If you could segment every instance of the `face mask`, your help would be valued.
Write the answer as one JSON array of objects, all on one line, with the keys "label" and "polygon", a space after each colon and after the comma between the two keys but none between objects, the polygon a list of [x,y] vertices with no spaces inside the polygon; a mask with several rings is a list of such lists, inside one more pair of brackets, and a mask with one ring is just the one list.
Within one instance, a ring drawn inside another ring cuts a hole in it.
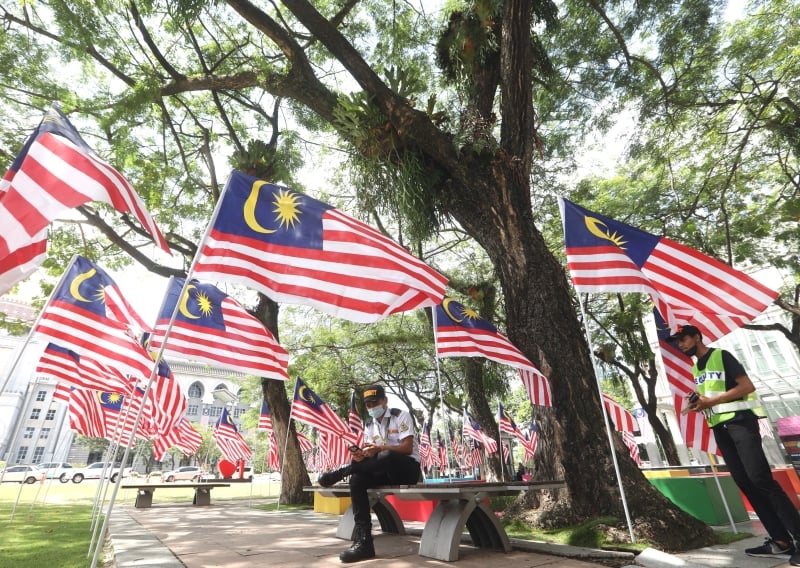
[{"label": "face mask", "polygon": [[372,408],[368,409],[368,414],[374,419],[378,419],[384,415],[386,408],[382,406],[377,406]]}]

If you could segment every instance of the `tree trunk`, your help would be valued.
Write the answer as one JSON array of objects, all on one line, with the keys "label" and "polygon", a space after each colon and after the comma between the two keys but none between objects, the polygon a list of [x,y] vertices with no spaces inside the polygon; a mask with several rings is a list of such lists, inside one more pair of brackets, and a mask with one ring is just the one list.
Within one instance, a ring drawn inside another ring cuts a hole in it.
[{"label": "tree trunk", "polygon": [[[291,409],[284,382],[275,380],[262,379],[262,390],[271,414],[273,429],[282,466],[280,504],[294,504],[311,503],[312,495],[303,491],[303,487],[310,485],[310,479],[307,472],[293,422],[289,419]],[[259,302],[254,313],[273,334],[276,340],[279,340],[277,324],[279,308],[278,304],[260,293]]]}]

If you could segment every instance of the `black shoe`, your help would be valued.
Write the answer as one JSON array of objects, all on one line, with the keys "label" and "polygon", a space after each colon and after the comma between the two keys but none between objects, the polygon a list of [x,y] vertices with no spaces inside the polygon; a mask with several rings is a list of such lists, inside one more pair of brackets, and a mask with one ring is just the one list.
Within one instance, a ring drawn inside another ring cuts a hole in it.
[{"label": "black shoe", "polygon": [[329,487],[341,481],[351,473],[351,465],[347,465],[336,469],[325,472],[318,477],[318,484],[323,487]]},{"label": "black shoe", "polygon": [[767,538],[762,546],[746,549],[745,548],[745,553],[750,556],[757,557],[784,557],[789,555],[798,556],[795,552],[794,546],[790,545],[780,544],[769,538]]},{"label": "black shoe", "polygon": [[788,563],[792,566],[800,566],[800,552],[795,552],[790,558]]},{"label": "black shoe", "polygon": [[353,544],[350,548],[340,553],[340,562],[347,563],[356,562],[376,557],[370,527],[364,528],[356,527],[355,532],[355,536]]}]

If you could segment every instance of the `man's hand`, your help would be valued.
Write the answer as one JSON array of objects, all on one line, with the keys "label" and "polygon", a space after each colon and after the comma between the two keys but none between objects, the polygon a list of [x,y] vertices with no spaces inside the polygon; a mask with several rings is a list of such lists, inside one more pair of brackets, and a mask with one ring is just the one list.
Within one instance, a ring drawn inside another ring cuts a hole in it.
[{"label": "man's hand", "polygon": [[366,457],[372,457],[378,454],[383,449],[383,446],[380,446],[369,443],[368,442],[360,452]]}]

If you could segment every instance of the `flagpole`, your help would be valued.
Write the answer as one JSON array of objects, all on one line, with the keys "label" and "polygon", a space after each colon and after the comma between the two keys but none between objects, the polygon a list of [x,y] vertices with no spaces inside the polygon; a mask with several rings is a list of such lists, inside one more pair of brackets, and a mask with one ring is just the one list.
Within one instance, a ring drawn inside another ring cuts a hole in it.
[{"label": "flagpole", "polygon": [[733,533],[738,533],[735,523],[726,498],[723,492],[719,479],[714,456],[709,452],[707,452],[710,462],[712,473],[725,510]]},{"label": "flagpole", "polygon": [[[444,412],[444,401],[439,360],[436,348],[438,344],[437,321],[437,311],[436,306],[431,307],[434,342],[434,355],[437,381],[440,398],[440,407],[443,424],[447,424],[447,418]],[[448,460],[447,468],[448,472],[447,476],[452,482],[452,471],[449,465],[449,458]],[[451,447],[450,449],[455,456],[455,450]],[[445,443],[447,450],[448,439]]]},{"label": "flagpole", "polygon": [[[78,255],[74,253],[71,259],[56,285],[53,289],[44,307],[39,313],[24,342],[14,359],[13,363],[0,388],[0,396],[4,393],[6,388],[24,353],[30,343],[37,328],[45,312],[52,302],[53,296],[63,283],[67,274],[72,267]],[[7,452],[10,462],[13,457],[10,451],[14,449],[14,444],[22,428],[23,420],[19,419],[16,424],[12,435],[9,439]],[[5,468],[0,474],[0,484],[2,483],[5,471]]]},{"label": "flagpole", "polygon": [[[603,394],[599,376],[593,359],[592,364],[594,370],[599,396],[600,403],[612,459],[613,463],[626,519],[628,525],[631,542],[636,543],[635,537],[625,494],[614,445],[611,429],[609,423],[609,417],[603,399]],[[590,333],[588,325],[584,325],[589,350],[590,354],[594,352]],[[580,294],[577,294],[581,313],[584,322],[588,321],[585,311],[583,301]]]},{"label": "flagpole", "polygon": [[[135,435],[139,427],[145,406],[145,402],[148,398],[151,388],[156,376],[170,330],[177,316],[180,304],[179,300],[175,306],[168,327],[165,332],[158,355],[154,357],[153,364],[148,382],[142,393],[142,402],[136,416],[132,429],[131,439],[126,447],[121,460],[121,468],[114,487],[99,535],[91,563],[90,568],[96,568],[101,548],[102,538],[106,533],[115,502],[123,477],[124,467],[130,454],[130,442],[135,439]],[[165,294],[158,312],[160,314],[166,304],[168,294]],[[187,277],[178,299],[183,297],[189,281]],[[133,399],[136,388],[134,383],[131,389],[131,400]],[[148,347],[142,347],[145,351],[149,353]]]}]

